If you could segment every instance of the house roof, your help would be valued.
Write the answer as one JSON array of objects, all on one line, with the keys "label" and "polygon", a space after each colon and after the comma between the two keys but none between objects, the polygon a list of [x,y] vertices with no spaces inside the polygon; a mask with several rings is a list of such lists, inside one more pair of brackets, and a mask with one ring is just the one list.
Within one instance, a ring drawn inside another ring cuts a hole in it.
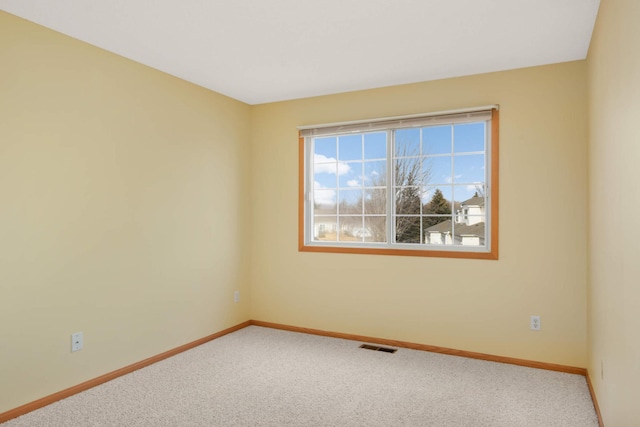
[{"label": "house roof", "polygon": [[[473,225],[455,224],[454,229],[454,234],[458,236],[471,235],[476,236],[483,237],[485,233],[485,222],[481,222]],[[425,232],[439,232],[443,233],[447,232],[451,232],[452,228],[452,220],[447,220],[426,229]]]},{"label": "house roof", "polygon": [[451,227],[452,221],[450,220],[446,220],[424,230],[426,231],[435,232],[439,232],[443,233],[447,232],[451,232],[452,226]]},{"label": "house roof", "polygon": [[475,196],[463,202],[461,202],[462,207],[463,206],[484,206],[485,204],[485,197]]}]

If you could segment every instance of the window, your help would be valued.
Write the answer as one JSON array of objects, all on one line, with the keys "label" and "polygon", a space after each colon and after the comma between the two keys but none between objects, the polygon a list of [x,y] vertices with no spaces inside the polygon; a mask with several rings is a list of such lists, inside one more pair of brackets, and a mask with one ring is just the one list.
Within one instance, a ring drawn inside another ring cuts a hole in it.
[{"label": "window", "polygon": [[375,120],[304,127],[300,129],[300,178],[299,247],[301,251],[404,255],[492,259],[498,259],[498,110],[494,106],[469,110]]}]

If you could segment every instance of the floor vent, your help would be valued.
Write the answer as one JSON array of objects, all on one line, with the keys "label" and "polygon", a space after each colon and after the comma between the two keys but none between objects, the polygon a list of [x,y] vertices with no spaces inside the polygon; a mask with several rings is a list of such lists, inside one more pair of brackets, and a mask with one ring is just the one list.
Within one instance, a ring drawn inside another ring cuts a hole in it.
[{"label": "floor vent", "polygon": [[375,351],[379,351],[389,353],[394,353],[398,350],[396,349],[385,347],[375,346],[373,345],[363,344],[359,347],[361,348]]}]

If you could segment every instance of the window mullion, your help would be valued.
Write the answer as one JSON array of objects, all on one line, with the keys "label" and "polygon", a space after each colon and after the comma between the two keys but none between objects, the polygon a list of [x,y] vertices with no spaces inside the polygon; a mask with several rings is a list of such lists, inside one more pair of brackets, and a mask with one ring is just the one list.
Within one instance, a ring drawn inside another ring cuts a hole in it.
[{"label": "window mullion", "polygon": [[308,224],[305,228],[306,235],[305,240],[310,243],[313,239],[314,233],[313,234],[315,221],[314,218],[314,182],[313,178],[315,173],[314,165],[311,153],[314,153],[314,145],[315,143],[313,138],[308,138],[309,142],[308,145],[305,140],[305,150],[308,149],[309,153],[305,152],[305,170],[309,171],[306,178],[305,199],[304,203],[306,203],[307,208],[305,214],[305,218]]},{"label": "window mullion", "polygon": [[393,237],[395,233],[395,214],[394,210],[395,202],[395,197],[393,185],[395,181],[394,170],[394,165],[395,135],[393,130],[387,130],[387,183],[386,181],[387,188],[387,207],[386,211],[387,223],[387,246],[393,246],[394,241]]},{"label": "window mullion", "polygon": [[[420,186],[418,193],[420,197],[420,208],[419,212],[420,214],[419,218],[420,224],[419,228],[420,230],[419,240],[419,244],[425,243],[425,232],[423,229],[423,214],[424,216],[423,207],[423,193],[425,189],[425,183],[421,181]],[[426,161],[424,145],[424,131],[421,127],[420,132],[420,167],[421,172],[424,171],[424,162]],[[421,173],[421,177],[425,177]]]},{"label": "window mullion", "polygon": [[491,160],[492,144],[491,126],[488,126],[485,121],[485,147],[484,145],[485,161],[484,186],[485,218],[485,246],[491,251],[491,233],[492,221],[489,219],[492,218],[491,204],[490,200],[491,194],[491,188],[492,182],[490,178],[490,172],[493,167]]},{"label": "window mullion", "polygon": [[451,124],[451,192],[452,196],[451,207],[452,212],[451,219],[452,228],[451,229],[451,235],[452,243],[456,244],[455,243],[456,229],[455,203],[456,197],[455,191],[456,187],[455,177],[456,171],[455,140],[455,126]]},{"label": "window mullion", "polygon": [[364,171],[366,162],[365,159],[365,140],[364,133],[361,137],[361,158],[362,158],[360,166],[360,182],[361,180],[360,189],[360,197],[362,201],[361,212],[360,210],[361,217],[360,226],[363,231],[363,235],[361,237],[361,242],[365,242],[365,237],[364,233],[365,227],[365,207],[366,201],[365,180]]}]

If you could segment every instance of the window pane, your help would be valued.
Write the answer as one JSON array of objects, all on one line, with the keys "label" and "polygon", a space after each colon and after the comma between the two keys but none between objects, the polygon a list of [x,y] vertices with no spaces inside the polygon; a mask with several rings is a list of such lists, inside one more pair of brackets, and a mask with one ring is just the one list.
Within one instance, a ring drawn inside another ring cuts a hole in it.
[{"label": "window pane", "polygon": [[324,138],[316,138],[314,141],[314,162],[322,161],[326,161],[327,158],[334,161],[337,159],[337,137],[326,137]]},{"label": "window pane", "polygon": [[364,214],[386,214],[387,197],[386,196],[386,188],[382,188],[380,189],[366,189],[365,193]]},{"label": "window pane", "polygon": [[421,193],[421,187],[397,187],[395,190],[395,213],[398,215],[411,215],[409,214],[417,215],[421,214],[421,206],[422,202]]},{"label": "window pane", "polygon": [[422,185],[425,179],[422,164],[422,159],[419,157],[406,157],[404,158],[399,158],[394,160],[394,173],[396,186],[401,186]]},{"label": "window pane", "polygon": [[415,156],[420,155],[420,129],[416,128],[412,128],[410,129],[400,129],[395,131],[395,153],[396,157]]},{"label": "window pane", "polygon": [[365,228],[366,232],[364,234],[364,241],[369,242],[386,242],[386,218],[377,216],[365,216],[364,219]]},{"label": "window pane", "polygon": [[362,170],[363,166],[361,162],[352,162],[346,163],[348,166],[348,171],[347,171],[339,176],[339,187],[343,188],[346,187],[362,187]]},{"label": "window pane", "polygon": [[421,243],[421,220],[419,216],[415,217],[397,216],[395,220],[395,241],[398,243]]},{"label": "window pane", "polygon": [[356,190],[339,190],[339,214],[362,214],[363,207],[362,204],[362,192],[361,188]]},{"label": "window pane", "polygon": [[343,241],[352,242],[363,241],[362,233],[363,225],[362,226],[363,218],[360,216],[339,216],[339,235],[338,240]]},{"label": "window pane", "polygon": [[365,186],[386,186],[386,161],[369,161],[364,163],[364,176]]},{"label": "window pane", "polygon": [[315,190],[313,195],[314,199],[314,208],[316,212],[321,211],[324,213],[329,213],[336,214],[337,205],[336,200],[336,190]]},{"label": "window pane", "polygon": [[428,157],[423,160],[423,170],[424,184],[426,185],[451,184],[453,180],[452,177],[452,156],[439,156],[437,157]]},{"label": "window pane", "polygon": [[433,127],[428,127],[423,129],[423,154],[427,155],[442,154],[450,154],[452,149],[451,126],[435,126]]},{"label": "window pane", "polygon": [[453,234],[453,226],[451,217],[440,216],[440,217],[431,218],[435,223],[435,224],[425,228],[424,234],[425,238],[425,243],[431,245],[450,245],[454,243]]},{"label": "window pane", "polygon": [[479,123],[464,124],[454,125],[454,153],[472,152],[485,151],[485,125],[484,121]]},{"label": "window pane", "polygon": [[460,184],[464,183],[469,184],[476,183],[480,184],[485,182],[485,155],[480,154],[478,155],[458,155],[454,157],[454,172],[456,177],[455,181]]},{"label": "window pane", "polygon": [[[448,218],[451,219],[452,208],[451,193],[451,186],[443,186],[441,187],[427,187],[424,199],[426,201],[423,207],[423,215],[448,215]],[[430,217],[426,217],[423,221],[423,225],[430,226],[437,224],[439,222],[437,218]]]},{"label": "window pane", "polygon": [[338,143],[338,156],[339,160],[362,160],[363,156],[362,149],[363,151],[362,142],[362,135],[349,135],[347,136],[340,136]]},{"label": "window pane", "polygon": [[386,139],[387,135],[384,131],[383,133],[373,133],[364,135],[364,159],[386,159]]},{"label": "window pane", "polygon": [[319,216],[315,215],[314,218],[313,230],[314,240],[323,241],[336,241],[337,234],[336,232],[337,218],[334,216]]}]

